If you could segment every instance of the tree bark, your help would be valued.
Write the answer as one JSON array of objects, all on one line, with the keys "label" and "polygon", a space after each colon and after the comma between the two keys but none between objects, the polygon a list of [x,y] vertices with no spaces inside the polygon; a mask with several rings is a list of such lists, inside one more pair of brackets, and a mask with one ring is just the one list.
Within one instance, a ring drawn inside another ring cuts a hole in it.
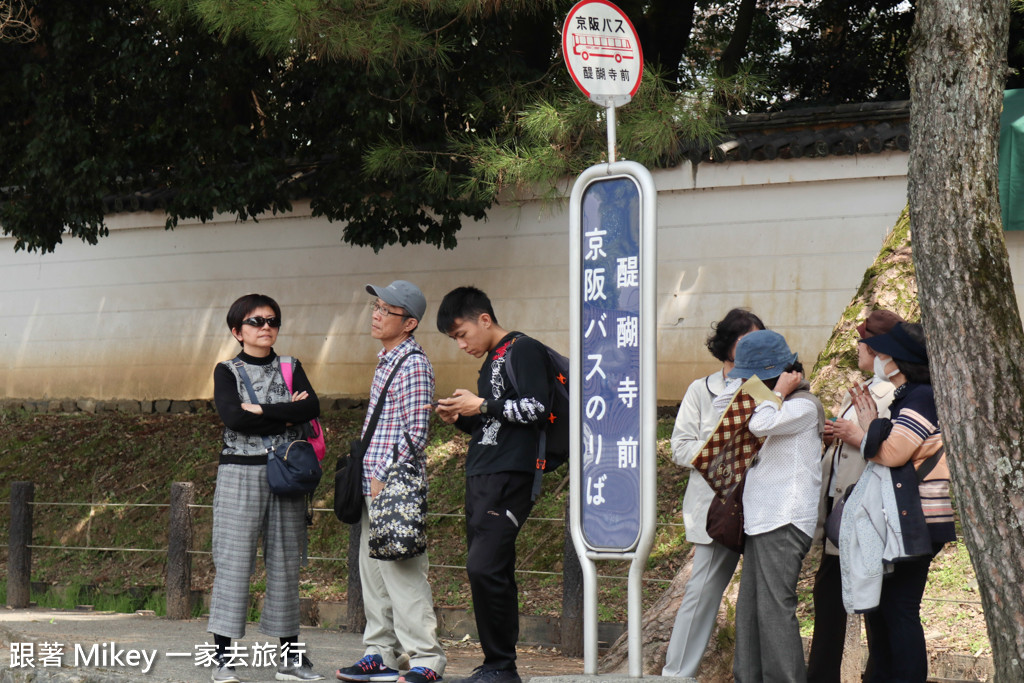
[{"label": "tree bark", "polygon": [[1024,340],[1001,224],[996,165],[999,123],[1006,66],[1009,6],[1004,0],[928,0],[918,3],[910,54],[911,114],[909,196],[919,294],[936,399],[951,469],[952,485],[970,555],[977,574],[998,681],[1024,681],[1024,532],[1024,467],[1021,442],[1021,412],[1024,401]]},{"label": "tree bark", "polygon": [[875,261],[864,274],[861,285],[834,328],[811,373],[812,390],[821,400],[826,409],[835,415],[847,390],[856,382],[864,382],[865,375],[858,367],[856,326],[862,322],[872,310],[883,309],[896,313],[908,321],[918,321],[920,316],[916,277],[911,251],[911,234],[909,214],[905,209],[886,238]]},{"label": "tree bark", "polygon": [[[676,615],[685,592],[685,587],[690,577],[693,558],[692,547],[684,562],[668,587],[656,603],[644,613],[642,627],[642,656],[644,664],[643,671],[644,675],[659,674],[665,662],[665,653]],[[601,673],[626,673],[628,662],[628,630],[616,640],[601,659],[599,669]]]},{"label": "tree bark", "polygon": [[193,540],[193,528],[190,506],[194,499],[194,484],[190,482],[173,482],[171,488],[171,497],[169,515],[168,550],[166,569],[166,612],[169,619],[183,620],[191,617],[191,575],[192,570],[191,555]]},{"label": "tree bark", "polygon": [[565,508],[565,520],[563,548],[563,600],[562,615],[560,623],[561,649],[563,656],[584,657],[583,618],[583,607],[584,597],[582,568],[571,537],[570,505],[567,497]]}]

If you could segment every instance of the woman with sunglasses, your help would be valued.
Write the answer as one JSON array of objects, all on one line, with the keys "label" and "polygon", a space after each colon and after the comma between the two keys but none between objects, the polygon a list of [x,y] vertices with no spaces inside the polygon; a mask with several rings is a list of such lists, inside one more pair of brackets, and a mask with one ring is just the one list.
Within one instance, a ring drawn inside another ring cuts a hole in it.
[{"label": "woman with sunglasses", "polygon": [[[242,349],[234,359],[217,364],[214,374],[214,401],[225,428],[213,504],[212,554],[216,572],[211,597],[208,631],[214,634],[216,653],[212,680],[219,683],[237,683],[230,639],[244,637],[249,603],[249,581],[254,568],[258,541],[262,536],[266,573],[266,592],[259,628],[262,634],[280,639],[282,649],[277,660],[276,680],[320,680],[299,641],[299,570],[305,545],[305,498],[272,495],[266,477],[267,448],[263,439],[268,436],[273,445],[302,438],[299,426],[320,415],[318,399],[298,361],[294,361],[292,391],[287,388],[274,347],[281,324],[280,306],[270,297],[252,293],[236,300],[228,310],[227,325]],[[250,380],[259,403],[252,402],[241,370]]]}]

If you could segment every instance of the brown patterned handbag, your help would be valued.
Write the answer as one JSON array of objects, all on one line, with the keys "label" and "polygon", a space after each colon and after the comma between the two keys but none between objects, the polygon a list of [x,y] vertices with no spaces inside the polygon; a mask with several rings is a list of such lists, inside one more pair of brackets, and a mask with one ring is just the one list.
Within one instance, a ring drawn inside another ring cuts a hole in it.
[{"label": "brown patterned handbag", "polygon": [[742,506],[743,484],[747,470],[756,463],[756,456],[765,438],[753,435],[748,429],[749,421],[757,405],[766,400],[780,404],[780,400],[755,376],[746,381],[736,393],[709,439],[695,457],[692,466],[704,478],[715,494],[708,511],[706,528],[710,537],[735,552],[743,552],[743,517]]}]

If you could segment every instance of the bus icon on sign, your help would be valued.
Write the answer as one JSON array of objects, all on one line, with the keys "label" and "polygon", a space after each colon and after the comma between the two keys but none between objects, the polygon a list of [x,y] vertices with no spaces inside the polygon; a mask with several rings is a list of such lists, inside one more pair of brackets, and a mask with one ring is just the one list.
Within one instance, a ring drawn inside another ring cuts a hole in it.
[{"label": "bus icon on sign", "polygon": [[592,57],[602,57],[613,58],[617,63],[621,63],[624,59],[634,59],[633,50],[629,40],[620,38],[599,35],[581,34],[573,33],[573,53],[581,56],[585,61]]}]

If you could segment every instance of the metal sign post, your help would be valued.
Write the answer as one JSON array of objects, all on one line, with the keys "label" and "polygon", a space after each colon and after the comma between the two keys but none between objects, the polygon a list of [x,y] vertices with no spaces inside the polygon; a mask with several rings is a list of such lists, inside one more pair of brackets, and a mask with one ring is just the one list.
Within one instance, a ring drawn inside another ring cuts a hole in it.
[{"label": "metal sign post", "polygon": [[571,9],[563,26],[562,51],[573,80],[590,100],[605,108],[608,134],[608,163],[590,167],[576,180],[570,200],[571,382],[570,445],[570,530],[583,573],[584,674],[597,674],[597,560],[631,560],[628,582],[629,676],[642,678],[642,575],[653,541],[656,517],[656,305],[656,191],[649,171],[633,161],[616,161],[616,109],[630,102],[640,85],[643,69],[642,49],[630,19],[608,0],[582,0]]},{"label": "metal sign post", "polygon": [[649,171],[635,162],[625,161],[591,167],[576,180],[570,201],[571,241],[574,246],[570,267],[572,307],[570,331],[572,353],[570,435],[571,532],[584,574],[584,673],[597,674],[597,593],[595,560],[631,560],[628,582],[629,674],[633,677],[642,677],[642,575],[653,541],[656,519],[656,237],[656,192]]},{"label": "metal sign post", "polygon": [[583,573],[584,674],[597,674],[597,589],[595,560],[631,560],[628,582],[629,676],[642,678],[642,575],[653,541],[656,518],[656,303],[656,191],[649,171],[633,161],[616,161],[616,108],[629,103],[639,87],[643,66],[641,46],[630,20],[608,0],[582,0],[571,9],[563,25],[562,48],[570,75],[588,98],[606,110],[609,162],[588,168],[575,182],[570,200],[571,380],[570,446],[570,530]]}]

